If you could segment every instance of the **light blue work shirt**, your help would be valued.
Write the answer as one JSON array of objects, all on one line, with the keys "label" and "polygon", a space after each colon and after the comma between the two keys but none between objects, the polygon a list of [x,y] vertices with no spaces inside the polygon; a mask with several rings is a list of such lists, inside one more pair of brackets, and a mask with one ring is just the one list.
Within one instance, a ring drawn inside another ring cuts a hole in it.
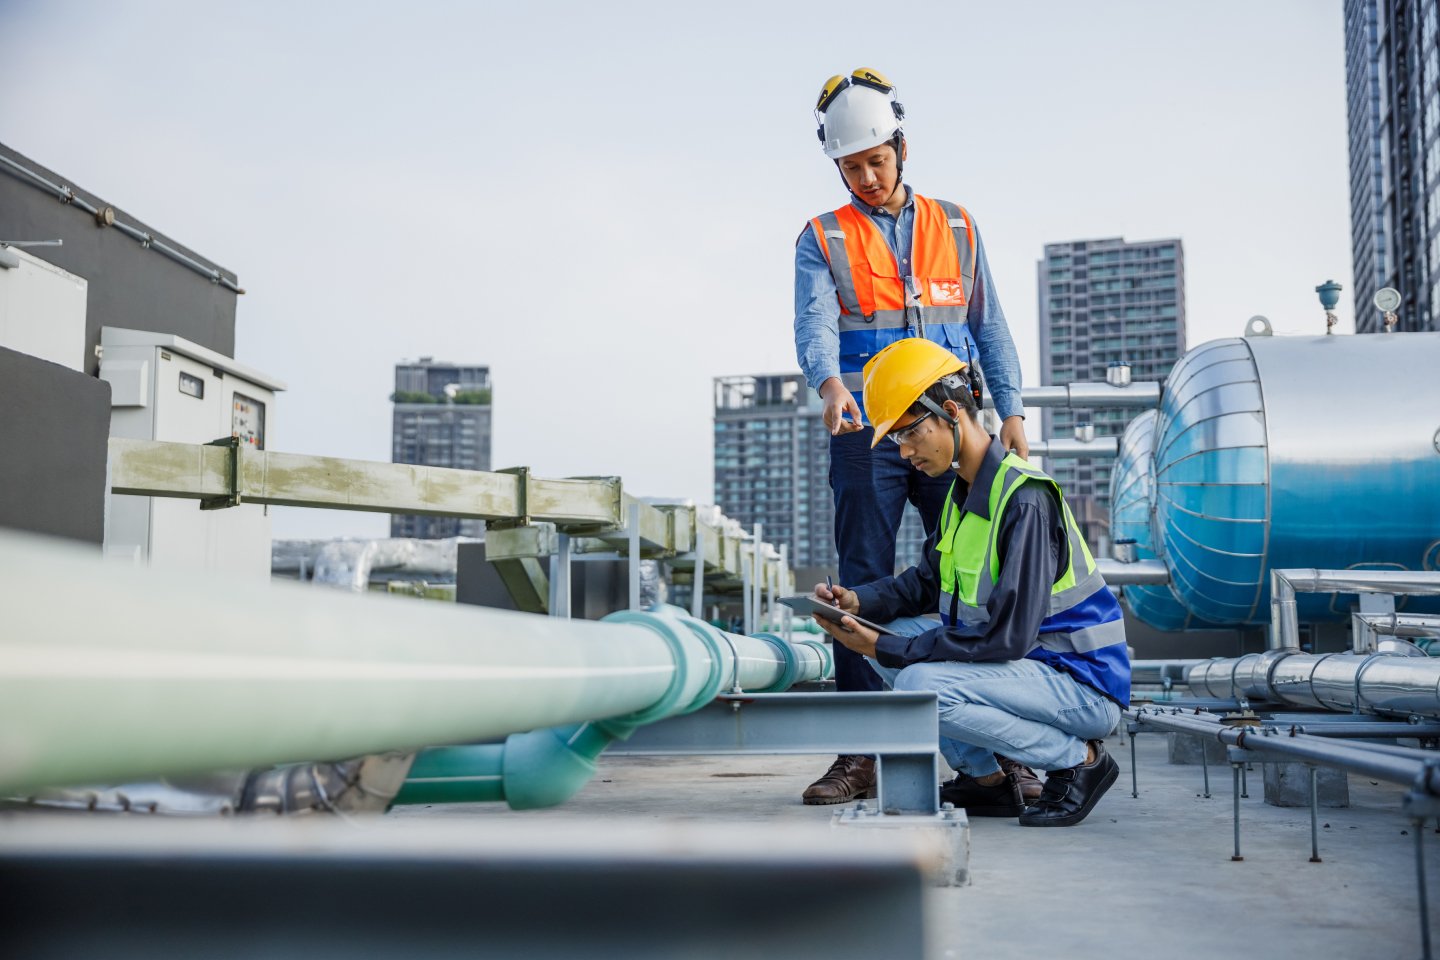
[{"label": "light blue work shirt", "polygon": [[[797,358],[810,387],[817,390],[826,379],[839,376],[839,302],[830,266],[809,224],[797,241],[795,257],[795,337]],[[1020,395],[1021,373],[1017,354],[988,269],[984,248],[977,224],[975,276],[966,320],[978,349],[978,360],[985,377],[985,386],[1001,419],[1024,414]],[[896,260],[901,277],[909,276],[914,217],[913,190],[908,184],[904,186],[907,198],[898,218],[883,207],[873,207],[852,196],[851,205],[869,217],[885,239]]]}]

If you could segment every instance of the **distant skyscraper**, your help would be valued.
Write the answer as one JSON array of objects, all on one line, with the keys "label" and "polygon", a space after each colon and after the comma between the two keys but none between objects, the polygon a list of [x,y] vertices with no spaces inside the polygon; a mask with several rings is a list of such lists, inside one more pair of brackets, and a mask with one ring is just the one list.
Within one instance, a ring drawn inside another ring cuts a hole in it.
[{"label": "distant skyscraper", "polygon": [[[1042,384],[1057,385],[1080,381],[1105,381],[1109,365],[1123,360],[1131,364],[1133,380],[1164,380],[1185,348],[1184,271],[1182,241],[1174,239],[1127,243],[1120,237],[1046,245],[1038,271]],[[1061,485],[1093,549],[1108,540],[1110,459],[1050,459],[1045,468]],[[1047,439],[1073,437],[1077,423],[1094,423],[1096,436],[1119,436],[1134,411],[1070,409],[1042,410],[1043,436]]]},{"label": "distant skyscraper", "polygon": [[[763,525],[762,537],[775,544],[788,544],[792,566],[834,568],[838,562],[834,541],[834,503],[829,481],[829,433],[821,420],[822,403],[799,373],[792,374],[720,377],[715,379],[715,501],[725,514],[748,528],[758,521]],[[925,535],[914,508],[907,506],[897,541],[897,565],[904,567],[916,562]]]},{"label": "distant skyscraper", "polygon": [[1383,286],[1396,287],[1403,297],[1397,330],[1439,330],[1434,313],[1440,302],[1440,47],[1437,43],[1437,0],[1345,0],[1344,9],[1356,332],[1369,333],[1383,329],[1383,317],[1372,305],[1373,294]]},{"label": "distant skyscraper", "polygon": [[[491,383],[489,367],[436,362],[424,356],[418,362],[396,364],[393,403],[392,462],[484,471],[491,469]],[[482,537],[484,521],[412,515],[392,515],[391,536],[433,539],[457,536]]]}]

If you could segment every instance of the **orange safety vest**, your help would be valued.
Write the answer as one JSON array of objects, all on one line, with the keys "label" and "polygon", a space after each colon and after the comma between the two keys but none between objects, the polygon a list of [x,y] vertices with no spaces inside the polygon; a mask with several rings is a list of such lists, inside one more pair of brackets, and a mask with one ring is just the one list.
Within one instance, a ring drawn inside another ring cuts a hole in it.
[{"label": "orange safety vest", "polygon": [[841,312],[839,320],[841,381],[859,398],[861,370],[869,357],[891,343],[908,336],[922,336],[944,345],[963,359],[974,357],[975,343],[966,320],[975,278],[976,236],[973,222],[962,206],[928,198],[913,193],[914,212],[911,263],[907,276],[902,276],[897,259],[876,225],[851,203],[813,219],[810,224],[835,280]]}]

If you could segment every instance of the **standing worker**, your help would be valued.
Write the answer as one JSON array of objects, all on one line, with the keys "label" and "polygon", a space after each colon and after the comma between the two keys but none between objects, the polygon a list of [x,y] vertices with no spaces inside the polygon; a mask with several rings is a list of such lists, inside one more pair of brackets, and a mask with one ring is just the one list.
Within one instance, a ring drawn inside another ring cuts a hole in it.
[{"label": "standing worker", "polygon": [[[1118,776],[1118,767],[1100,743],[1115,727],[1129,699],[1131,677],[1123,618],[1116,598],[1105,583],[1056,482],[988,435],[978,422],[978,377],[944,348],[923,339],[906,339],[882,349],[864,368],[864,399],[877,443],[888,435],[901,456],[926,475],[951,481],[940,528],[928,538],[922,562],[901,574],[854,587],[817,585],[816,597],[876,623],[891,623],[892,634],[882,636],[846,615],[839,625],[815,618],[838,644],[878,662],[874,669],[895,689],[936,693],[943,754],[959,774],[939,795],[974,816],[1017,817],[1024,826],[1071,826],[1083,820]],[[1049,772],[1040,797],[1026,805],[1016,777],[997,762],[998,753]],[[941,623],[919,617],[939,612]]]},{"label": "standing worker", "polygon": [[[990,383],[997,412],[1002,419],[1000,442],[1023,457],[1029,454],[1023,426],[1018,359],[989,272],[978,228],[964,207],[917,195],[901,179],[909,148],[902,129],[904,111],[890,82],[874,71],[860,68],[848,77],[837,74],[824,84],[815,110],[824,154],[834,161],[851,196],[846,206],[812,219],[796,242],[795,333],[797,356],[808,383],[823,398],[823,421],[831,433],[829,478],[835,500],[835,533],[841,582],[857,585],[894,573],[896,537],[907,500],[916,506],[927,534],[935,529],[949,483],[944,477],[930,478],[909,468],[891,444],[872,451],[873,431],[856,397],[864,363],[884,347],[905,337],[927,337],[961,359],[977,358]],[[842,756],[802,796],[806,804],[842,803],[872,795],[876,781],[872,757]],[[835,683],[840,691],[877,690],[880,682],[861,657],[836,644]],[[1033,794],[1041,786],[1028,771],[1017,771]]]}]

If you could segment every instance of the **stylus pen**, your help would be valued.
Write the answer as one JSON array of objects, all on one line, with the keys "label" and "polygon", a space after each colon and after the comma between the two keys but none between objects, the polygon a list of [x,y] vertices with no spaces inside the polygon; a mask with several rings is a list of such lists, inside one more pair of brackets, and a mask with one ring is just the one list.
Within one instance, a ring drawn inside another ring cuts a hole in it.
[{"label": "stylus pen", "polygon": [[831,604],[839,606],[835,602],[833,594],[833,581],[830,575],[826,575],[826,581],[827,589],[829,590],[831,595],[830,600]]}]

